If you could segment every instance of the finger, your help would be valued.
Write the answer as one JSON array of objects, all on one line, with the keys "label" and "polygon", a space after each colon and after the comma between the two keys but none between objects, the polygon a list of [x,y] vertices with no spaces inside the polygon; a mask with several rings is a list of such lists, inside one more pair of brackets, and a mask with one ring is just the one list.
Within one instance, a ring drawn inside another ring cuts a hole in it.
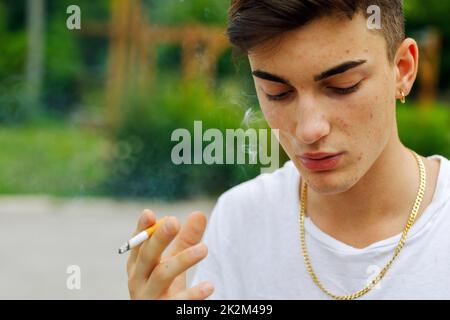
[{"label": "finger", "polygon": [[182,227],[180,231],[176,237],[172,246],[168,251],[168,256],[174,256],[186,249],[199,243],[201,240],[206,227],[206,218],[204,214],[200,211],[196,211],[189,215],[186,222]]},{"label": "finger", "polygon": [[171,300],[201,300],[205,299],[211,295],[214,291],[214,286],[209,282],[205,281],[193,287],[187,289],[171,297],[168,298]]},{"label": "finger", "polygon": [[133,233],[132,236],[134,236],[145,229],[152,225],[156,222],[156,216],[154,212],[152,210],[148,209],[144,209],[139,218],[136,228]]},{"label": "finger", "polygon": [[[133,232],[132,237],[133,237],[142,231],[153,225],[156,221],[156,217],[153,211],[149,210],[150,209],[145,209],[142,213],[138,221],[135,231]],[[130,255],[128,259],[128,266],[129,266],[135,263],[141,244],[131,250]]]},{"label": "finger", "polygon": [[165,249],[174,238],[179,230],[179,223],[177,218],[170,216],[163,223],[155,232],[152,237],[143,243],[139,251],[136,261],[134,273],[134,277],[138,283],[146,281],[153,270],[160,260],[160,256]]},{"label": "finger", "polygon": [[201,243],[184,250],[175,256],[163,261],[155,267],[148,280],[148,286],[146,290],[149,296],[161,296],[171,285],[176,277],[177,277],[188,269],[196,264],[207,256],[207,245]]}]

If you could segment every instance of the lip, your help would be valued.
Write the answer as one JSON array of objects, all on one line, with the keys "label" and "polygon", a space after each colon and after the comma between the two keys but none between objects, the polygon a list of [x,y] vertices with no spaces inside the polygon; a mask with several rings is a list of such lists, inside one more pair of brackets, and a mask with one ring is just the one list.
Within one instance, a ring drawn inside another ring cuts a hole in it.
[{"label": "lip", "polygon": [[312,171],[324,171],[331,170],[337,167],[343,157],[343,153],[332,154],[330,153],[308,153],[301,156],[297,156],[303,165],[308,169]]},{"label": "lip", "polygon": [[319,160],[328,157],[336,156],[337,155],[341,153],[329,153],[322,152],[318,153],[306,153],[299,157],[304,158],[306,158],[315,160]]}]

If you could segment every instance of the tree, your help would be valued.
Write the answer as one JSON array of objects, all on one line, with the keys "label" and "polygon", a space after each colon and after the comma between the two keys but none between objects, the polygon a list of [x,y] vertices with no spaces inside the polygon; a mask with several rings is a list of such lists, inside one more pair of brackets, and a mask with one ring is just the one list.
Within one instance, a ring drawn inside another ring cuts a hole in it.
[{"label": "tree", "polygon": [[35,105],[39,104],[42,89],[43,75],[43,67],[44,53],[43,49],[44,41],[44,0],[27,0],[27,22],[28,44],[26,62],[26,91],[28,103]]}]

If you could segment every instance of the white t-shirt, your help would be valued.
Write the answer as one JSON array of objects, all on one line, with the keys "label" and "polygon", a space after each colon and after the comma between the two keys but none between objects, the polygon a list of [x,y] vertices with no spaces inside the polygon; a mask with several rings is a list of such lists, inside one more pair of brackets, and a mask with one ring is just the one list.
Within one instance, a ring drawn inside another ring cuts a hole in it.
[{"label": "white t-shirt", "polygon": [[[232,188],[220,196],[210,217],[203,240],[208,245],[208,256],[199,263],[191,285],[207,280],[214,284],[216,290],[209,299],[330,299],[313,282],[305,267],[300,245],[299,224],[299,201],[298,196],[299,172],[290,160],[281,168],[270,174],[266,173]],[[361,298],[366,299],[450,299],[450,161],[436,154],[429,159],[440,159],[441,165],[433,201],[418,219],[410,230],[405,246],[378,286]],[[315,271],[325,288],[338,295],[351,294],[363,288],[374,278],[390,259],[400,238],[400,234],[374,243],[364,249],[358,249],[343,243],[320,230],[310,219],[305,219],[306,241],[310,257]]]}]

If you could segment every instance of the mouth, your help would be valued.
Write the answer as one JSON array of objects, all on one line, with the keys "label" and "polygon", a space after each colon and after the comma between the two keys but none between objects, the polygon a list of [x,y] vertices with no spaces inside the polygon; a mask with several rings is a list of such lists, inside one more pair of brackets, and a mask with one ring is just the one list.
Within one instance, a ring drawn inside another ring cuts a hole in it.
[{"label": "mouth", "polygon": [[334,169],[338,166],[341,161],[343,157],[344,153],[337,153],[333,154],[329,153],[308,153],[300,156],[298,154],[297,157],[301,162],[303,166],[312,171],[325,171]]}]

